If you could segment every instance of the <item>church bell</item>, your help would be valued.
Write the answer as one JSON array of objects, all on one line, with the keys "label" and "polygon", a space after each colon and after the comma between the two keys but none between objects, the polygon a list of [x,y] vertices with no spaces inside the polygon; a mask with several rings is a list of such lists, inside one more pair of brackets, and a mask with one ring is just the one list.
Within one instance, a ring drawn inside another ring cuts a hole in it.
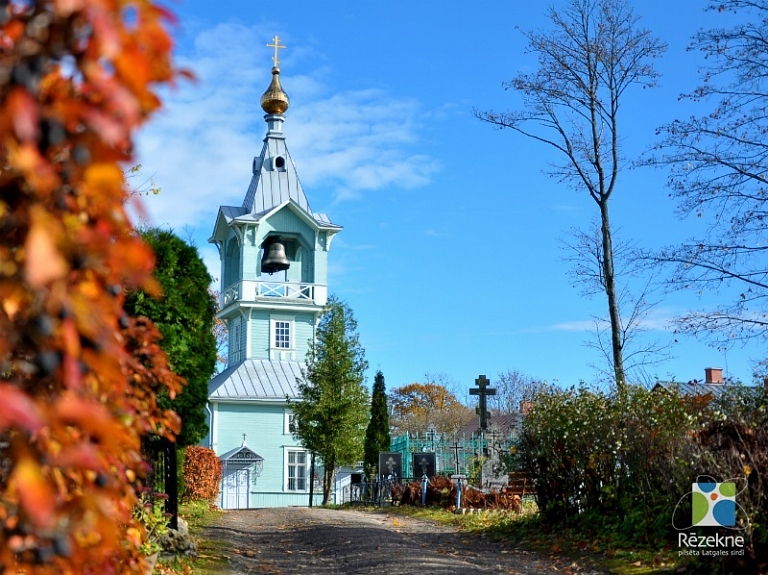
[{"label": "church bell", "polygon": [[261,269],[262,272],[272,274],[276,272],[286,270],[290,267],[290,263],[286,255],[284,245],[278,236],[269,236],[263,245],[264,253],[262,258]]}]

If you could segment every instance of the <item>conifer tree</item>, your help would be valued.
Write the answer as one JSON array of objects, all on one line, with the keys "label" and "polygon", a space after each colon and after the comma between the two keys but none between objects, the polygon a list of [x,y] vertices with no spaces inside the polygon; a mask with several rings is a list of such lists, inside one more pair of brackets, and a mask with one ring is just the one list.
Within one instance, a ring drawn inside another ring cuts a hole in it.
[{"label": "conifer tree", "polygon": [[195,445],[205,437],[208,427],[205,409],[208,399],[208,382],[214,373],[217,359],[217,344],[213,329],[217,304],[209,289],[211,277],[196,247],[189,244],[171,231],[151,228],[140,231],[141,237],[155,252],[155,264],[154,277],[163,292],[156,298],[144,290],[131,290],[127,293],[123,307],[131,317],[146,316],[158,327],[162,335],[160,346],[168,355],[171,368],[188,382],[184,391],[172,400],[167,394],[161,394],[159,399],[161,407],[174,409],[182,421],[181,431],[176,440],[179,446]]},{"label": "conifer tree", "polygon": [[328,502],[336,466],[355,464],[363,455],[364,429],[368,419],[369,399],[368,392],[364,385],[364,373],[368,366],[357,332],[357,324],[350,307],[344,302],[331,295],[318,325],[315,340],[310,344],[302,379],[298,382],[299,400],[289,400],[294,414],[294,432],[304,447],[321,458],[324,466],[322,505]]},{"label": "conifer tree", "polygon": [[391,439],[389,425],[389,417],[385,384],[383,373],[379,370],[376,374],[373,388],[371,404],[370,419],[366,432],[364,450],[364,467],[366,474],[374,473],[378,462],[378,453],[382,451],[388,451]]}]

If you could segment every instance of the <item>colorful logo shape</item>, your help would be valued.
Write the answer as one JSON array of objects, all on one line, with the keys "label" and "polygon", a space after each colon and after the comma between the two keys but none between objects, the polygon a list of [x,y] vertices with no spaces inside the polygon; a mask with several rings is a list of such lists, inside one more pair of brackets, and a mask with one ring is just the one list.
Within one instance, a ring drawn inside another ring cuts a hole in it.
[{"label": "colorful logo shape", "polygon": [[733,481],[729,481],[720,483],[712,481],[699,481],[692,484],[691,494],[692,498],[692,526],[711,526],[734,527],[736,523],[736,485]]}]

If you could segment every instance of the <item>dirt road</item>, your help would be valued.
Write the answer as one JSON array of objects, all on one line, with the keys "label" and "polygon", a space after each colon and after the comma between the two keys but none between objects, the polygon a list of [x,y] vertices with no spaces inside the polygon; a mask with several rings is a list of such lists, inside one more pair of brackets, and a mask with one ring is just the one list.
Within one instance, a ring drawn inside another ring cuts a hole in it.
[{"label": "dirt road", "polygon": [[479,536],[470,536],[460,533],[456,529],[402,516],[348,510],[286,508],[227,512],[205,530],[202,536],[229,559],[229,573],[233,575],[258,574],[287,575],[373,574],[394,575],[446,575],[513,574],[528,575],[559,572],[564,573],[597,574],[597,571],[583,569],[569,560],[546,557]]}]

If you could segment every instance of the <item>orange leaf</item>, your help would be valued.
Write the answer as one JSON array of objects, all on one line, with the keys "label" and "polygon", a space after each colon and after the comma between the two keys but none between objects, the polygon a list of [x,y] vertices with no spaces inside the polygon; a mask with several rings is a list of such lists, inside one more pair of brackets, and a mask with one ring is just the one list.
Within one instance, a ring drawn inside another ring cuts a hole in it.
[{"label": "orange leaf", "polygon": [[55,457],[54,461],[57,466],[77,468],[81,470],[87,469],[89,470],[102,471],[106,469],[104,462],[96,446],[92,444],[79,444],[64,449]]},{"label": "orange leaf", "polygon": [[25,265],[25,278],[32,287],[41,287],[51,281],[64,276],[68,271],[69,267],[67,262],[57,249],[55,239],[52,234],[55,228],[51,217],[44,212],[42,208],[36,207],[32,212],[32,224],[25,243],[26,260]]},{"label": "orange leaf", "polygon": [[80,350],[80,335],[77,330],[77,326],[72,318],[64,318],[61,323],[62,336],[64,343],[66,353],[72,356],[79,356]]},{"label": "orange leaf", "polygon": [[68,388],[72,390],[80,390],[82,386],[82,372],[78,360],[74,357],[70,355],[65,355],[63,363],[64,367],[65,382]]},{"label": "orange leaf", "polygon": [[41,527],[50,527],[53,521],[55,502],[54,492],[51,485],[47,482],[38,463],[29,457],[24,457],[17,464],[9,481],[15,485],[19,498],[20,505],[34,525]]},{"label": "orange leaf", "polygon": [[10,93],[7,98],[7,106],[11,116],[15,133],[19,140],[25,142],[32,141],[36,141],[39,135],[38,107],[35,101],[27,91],[19,87],[15,87]]},{"label": "orange leaf", "polygon": [[86,170],[84,176],[85,183],[93,197],[103,196],[105,199],[109,198],[113,199],[122,197],[124,180],[123,173],[117,165],[109,163],[100,163],[90,165]]},{"label": "orange leaf", "polygon": [[54,9],[58,15],[66,18],[74,12],[81,10],[86,6],[85,0],[56,0]]},{"label": "orange leaf", "polygon": [[27,295],[24,289],[18,283],[4,282],[0,284],[0,304],[10,320],[13,320],[16,314],[20,309]]}]

